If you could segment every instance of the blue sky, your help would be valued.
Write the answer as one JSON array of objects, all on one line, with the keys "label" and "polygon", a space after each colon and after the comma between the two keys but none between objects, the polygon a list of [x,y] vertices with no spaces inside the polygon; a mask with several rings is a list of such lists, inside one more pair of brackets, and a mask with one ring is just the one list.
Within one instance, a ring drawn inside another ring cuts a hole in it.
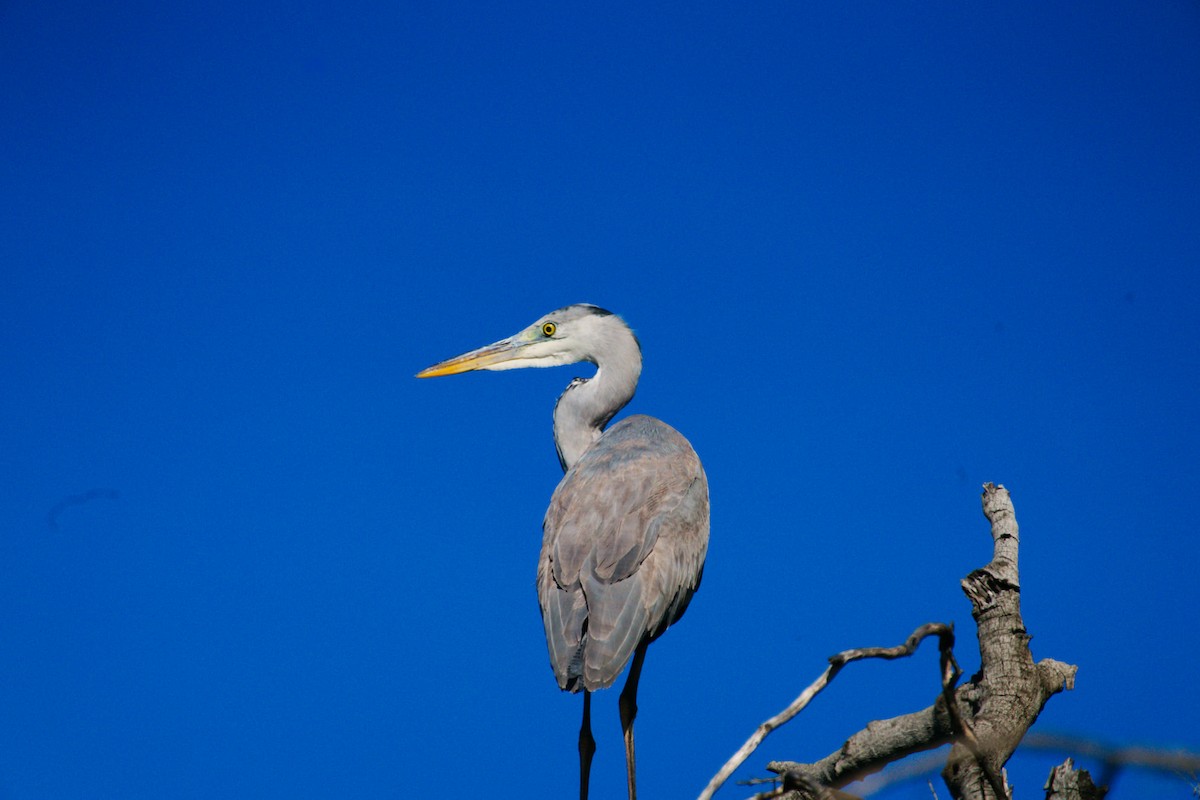
[{"label": "blue sky", "polygon": [[[784,706],[843,648],[896,643],[924,621],[955,621],[967,674],[977,666],[969,609],[957,581],[991,556],[978,487],[992,480],[1012,489],[1023,536],[1023,601],[1034,654],[1079,664],[1077,690],[1052,698],[1037,727],[1130,744],[1199,748],[1195,506],[1200,480],[1200,7],[1197,3],[823,4],[474,4],[10,3],[0,5],[0,337],[0,464],[0,798],[408,797],[456,794],[478,781],[499,797],[561,797],[574,793],[579,699],[559,692],[549,669],[533,586],[542,514],[560,474],[549,427],[554,398],[584,366],[415,381],[420,367],[507,335],[565,303],[592,302],[621,313],[641,336],[646,371],[630,410],[661,416],[691,439],[709,473],[714,525],[704,584],[685,620],[651,648],[640,692],[639,775],[644,797],[692,797],[758,723]],[[868,720],[925,707],[937,693],[934,649],[904,663],[854,665],[801,717],[773,736],[736,777],[762,776],[767,759],[823,757]],[[624,780],[615,692],[597,695],[595,796],[620,797]],[[1189,783],[1126,774],[1125,796],[1188,797]],[[1025,795],[1038,793],[1050,761],[1017,757],[1011,772]],[[923,784],[891,796],[929,796]]]}]

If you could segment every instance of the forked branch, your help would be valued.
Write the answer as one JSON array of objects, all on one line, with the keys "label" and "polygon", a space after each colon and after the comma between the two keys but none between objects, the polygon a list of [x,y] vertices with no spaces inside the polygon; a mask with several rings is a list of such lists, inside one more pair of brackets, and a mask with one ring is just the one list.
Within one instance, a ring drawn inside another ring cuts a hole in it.
[{"label": "forked branch", "polygon": [[916,629],[903,644],[892,647],[859,648],[843,651],[829,658],[829,664],[823,673],[780,713],[763,722],[717,773],[699,795],[699,800],[708,800],[757,748],[770,733],[795,717],[827,686],[843,667],[852,662],[870,658],[891,660],[912,655],[923,640],[930,636],[938,636],[943,680],[951,679],[949,691],[953,696],[953,683],[961,673],[953,659],[954,634],[952,625],[941,623],[928,623]]},{"label": "forked branch", "polygon": [[792,719],[814,699],[847,663],[866,658],[892,659],[910,655],[925,637],[939,636],[941,693],[934,705],[917,712],[873,723],[849,738],[839,750],[814,763],[772,762],[767,768],[783,776],[783,786],[769,796],[780,796],[792,790],[811,797],[816,788],[825,796],[908,755],[955,742],[942,775],[954,798],[969,800],[1009,800],[1002,768],[1051,695],[1073,686],[1076,667],[1049,659],[1035,664],[1028,647],[1029,639],[1020,615],[1018,558],[1019,533],[1008,490],[989,483],[984,485],[983,510],[992,527],[993,561],[964,578],[962,586],[972,604],[981,655],[981,671],[964,685],[956,687],[960,672],[953,655],[954,634],[951,626],[935,622],[919,627],[902,646],[849,650],[832,657],[826,670],[784,710],[761,725],[705,787],[699,800],[709,799],[771,732]]}]

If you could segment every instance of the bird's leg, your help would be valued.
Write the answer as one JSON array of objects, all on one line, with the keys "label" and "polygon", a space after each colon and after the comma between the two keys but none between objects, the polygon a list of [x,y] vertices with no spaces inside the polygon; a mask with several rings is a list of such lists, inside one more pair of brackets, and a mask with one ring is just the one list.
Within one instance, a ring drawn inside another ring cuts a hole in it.
[{"label": "bird's leg", "polygon": [[594,739],[592,735],[590,720],[590,692],[584,689],[583,696],[583,714],[579,737],[578,747],[580,758],[580,800],[588,800],[590,769],[592,758],[596,748]]},{"label": "bird's leg", "polygon": [[625,744],[629,800],[636,800],[636,779],[633,725],[637,710],[636,697],[639,679],[648,643],[644,642],[636,649],[625,685],[619,699],[619,709]]}]

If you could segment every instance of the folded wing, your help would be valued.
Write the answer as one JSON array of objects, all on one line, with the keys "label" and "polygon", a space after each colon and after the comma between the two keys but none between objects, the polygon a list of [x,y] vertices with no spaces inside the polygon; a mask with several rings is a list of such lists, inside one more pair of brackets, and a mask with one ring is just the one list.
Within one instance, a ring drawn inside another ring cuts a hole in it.
[{"label": "folded wing", "polygon": [[688,441],[666,423],[636,414],[611,427],[569,470],[554,493],[544,521],[544,534],[537,583],[551,663],[561,688],[571,691],[592,690],[611,686],[641,642],[656,638],[682,616],[700,582],[707,548],[709,522],[707,482],[698,458]]}]

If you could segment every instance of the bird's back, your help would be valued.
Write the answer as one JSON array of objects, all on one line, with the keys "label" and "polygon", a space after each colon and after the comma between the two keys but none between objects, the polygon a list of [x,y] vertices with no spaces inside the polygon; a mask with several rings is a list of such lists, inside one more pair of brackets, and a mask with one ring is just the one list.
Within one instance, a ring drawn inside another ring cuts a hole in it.
[{"label": "bird's back", "polygon": [[695,451],[683,436],[660,420],[636,414],[610,427],[567,472],[553,496],[544,521],[544,533],[537,583],[550,657],[560,687],[569,691],[592,690],[612,685],[641,641],[655,638],[682,616],[701,579],[709,532],[709,507],[706,477]]}]

